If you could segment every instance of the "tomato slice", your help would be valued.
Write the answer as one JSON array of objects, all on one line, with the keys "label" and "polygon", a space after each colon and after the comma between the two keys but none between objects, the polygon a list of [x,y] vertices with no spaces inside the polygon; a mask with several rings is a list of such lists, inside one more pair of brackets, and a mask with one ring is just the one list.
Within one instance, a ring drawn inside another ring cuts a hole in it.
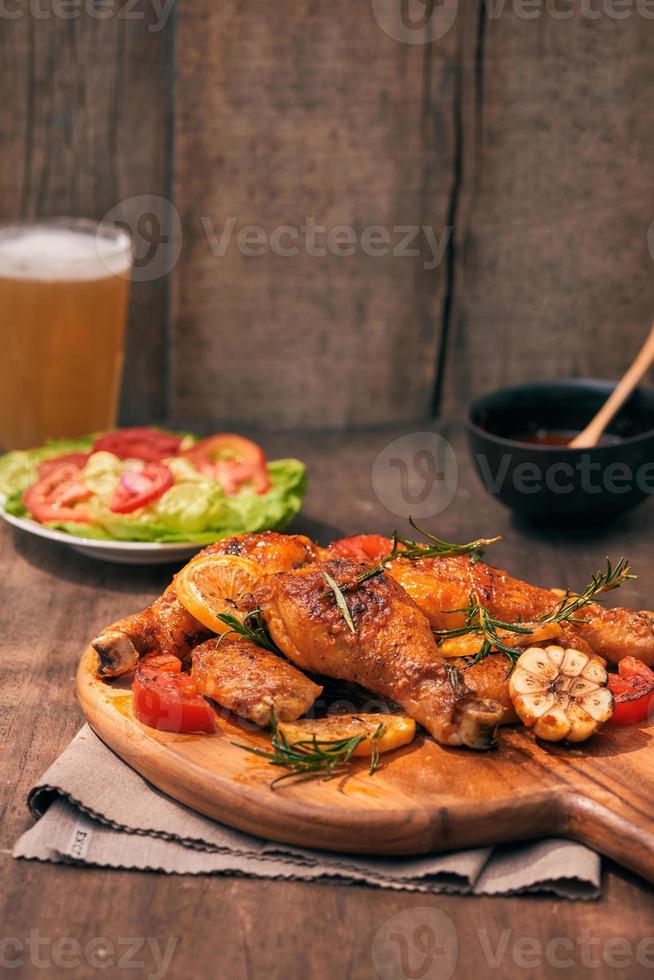
[{"label": "tomato slice", "polygon": [[267,492],[270,487],[265,454],[262,448],[247,438],[232,433],[220,433],[209,437],[197,443],[182,455],[191,461],[202,474],[218,481],[225,492],[230,495],[236,494],[243,484],[249,483],[256,493],[262,494]]},{"label": "tomato slice", "polygon": [[350,557],[362,561],[378,562],[392,551],[392,540],[383,536],[374,534],[363,534],[338,539],[329,545],[328,551],[336,557]]},{"label": "tomato slice", "polygon": [[617,725],[629,725],[643,722],[654,714],[654,672],[641,661],[633,657],[626,657],[618,663],[618,674],[609,674],[608,685],[614,696],[615,705],[610,722]]},{"label": "tomato slice", "polygon": [[85,465],[91,455],[91,453],[72,453],[64,454],[42,461],[38,466],[38,472],[39,478],[44,478],[60,466],[65,464],[74,467],[80,471]]},{"label": "tomato slice", "polygon": [[110,452],[122,459],[140,459],[147,462],[159,462],[163,459],[177,454],[182,441],[182,437],[145,427],[134,427],[121,429],[106,433],[94,441],[93,452],[104,451]]},{"label": "tomato slice", "polygon": [[86,523],[91,519],[86,508],[74,507],[91,496],[91,492],[82,481],[80,467],[70,462],[61,462],[57,465],[52,467],[34,484],[23,493],[23,502],[34,518],[40,522],[71,522]]},{"label": "tomato slice", "polygon": [[213,733],[216,729],[214,711],[206,700],[198,694],[195,684],[189,675],[181,672],[181,661],[173,656],[162,655],[145,658],[137,667],[132,685],[133,697],[133,708],[136,718],[144,724],[159,730],[180,733]]},{"label": "tomato slice", "polygon": [[171,470],[166,466],[160,463],[146,463],[140,468],[127,466],[121,475],[118,484],[109,501],[109,509],[116,513],[131,513],[158,498],[173,485],[174,479]]}]

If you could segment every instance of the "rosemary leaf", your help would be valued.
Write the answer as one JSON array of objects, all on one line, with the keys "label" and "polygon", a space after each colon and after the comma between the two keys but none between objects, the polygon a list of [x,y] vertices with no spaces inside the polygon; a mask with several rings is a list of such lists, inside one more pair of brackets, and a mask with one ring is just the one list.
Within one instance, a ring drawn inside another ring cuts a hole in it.
[{"label": "rosemary leaf", "polygon": [[393,531],[391,551],[376,564],[362,573],[351,583],[342,586],[342,592],[352,591],[365,582],[382,573],[389,563],[397,559],[412,561],[424,559],[467,555],[474,564],[483,556],[484,548],[500,540],[502,536],[480,539],[464,544],[454,544],[440,539],[418,525],[413,518],[409,517],[409,524],[427,539],[423,544],[400,536],[397,531]]},{"label": "rosemary leaf", "polygon": [[323,569],[322,573],[324,580],[333,594],[337,605],[350,631],[355,634],[356,630],[349,610],[345,598],[341,589],[335,580]]},{"label": "rosemary leaf", "polygon": [[291,743],[286,738],[275,726],[271,740],[272,752],[236,743],[232,744],[268,761],[271,765],[291,770],[274,779],[271,785],[273,787],[280,782],[294,777],[303,777],[322,774],[324,778],[328,779],[347,768],[358,745],[367,738],[372,738],[372,752],[369,773],[373,775],[378,766],[379,750],[375,742],[384,733],[384,726],[381,722],[374,734],[369,737],[365,732],[350,738],[331,740],[318,740],[316,736]]},{"label": "rosemary leaf", "polygon": [[458,610],[449,610],[449,612],[461,612],[465,614],[465,622],[463,626],[449,630],[438,630],[433,632],[440,640],[468,635],[478,636],[482,642],[479,650],[467,665],[469,667],[480,662],[491,653],[493,649],[500,651],[510,658],[509,674],[511,672],[523,650],[509,646],[499,635],[499,630],[517,634],[530,634],[534,631],[525,625],[508,623],[493,617],[485,606],[471,594],[468,606]]},{"label": "rosemary leaf", "polygon": [[607,567],[605,572],[598,571],[593,575],[589,584],[581,593],[566,592],[557,608],[552,612],[539,617],[538,623],[556,623],[565,622],[578,623],[584,621],[574,618],[577,613],[585,607],[597,601],[597,596],[619,588],[625,581],[638,579],[636,575],[632,574],[628,560],[622,556],[614,566],[607,556]]},{"label": "rosemary leaf", "polygon": [[[495,649],[507,655],[511,661],[509,671],[510,675],[522,652],[522,648],[513,648],[503,641],[498,631],[520,634],[532,634],[534,629],[518,623],[508,623],[493,617],[485,606],[471,594],[468,607],[448,611],[465,613],[465,622],[463,626],[449,630],[432,631],[440,640],[468,635],[478,636],[482,641],[479,651],[470,660],[468,667],[480,662]],[[631,571],[627,560],[622,556],[614,566],[608,558],[606,572],[597,571],[593,576],[590,583],[581,594],[566,592],[555,610],[537,618],[533,623],[541,624],[568,622],[574,624],[584,623],[583,619],[575,618],[575,614],[597,600],[598,595],[618,589],[624,582],[638,578]]]},{"label": "rosemary leaf", "polygon": [[279,655],[281,652],[270,636],[260,607],[248,612],[243,621],[230,614],[219,614],[218,619],[229,627],[228,631],[220,635],[218,643],[228,636],[234,634],[238,635],[263,648]]}]

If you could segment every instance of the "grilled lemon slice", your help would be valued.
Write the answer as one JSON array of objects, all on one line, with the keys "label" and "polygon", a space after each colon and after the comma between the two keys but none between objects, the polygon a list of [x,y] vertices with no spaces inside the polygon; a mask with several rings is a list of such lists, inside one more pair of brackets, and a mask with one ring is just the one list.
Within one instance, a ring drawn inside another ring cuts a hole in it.
[{"label": "grilled lemon slice", "polygon": [[613,695],[606,686],[608,677],[602,662],[576,650],[553,645],[545,648],[530,647],[521,655],[511,676],[509,684],[510,695],[518,716],[526,726],[532,728],[537,736],[545,740],[579,742],[587,740],[613,713]]},{"label": "grilled lemon slice", "polygon": [[347,740],[363,735],[368,736],[355,747],[353,755],[371,757],[374,746],[380,752],[386,752],[410,743],[414,737],[416,728],[415,721],[408,716],[397,714],[364,714],[336,715],[318,719],[302,719],[292,722],[278,722],[277,729],[290,745],[315,738],[318,742]]},{"label": "grilled lemon slice", "polygon": [[229,614],[242,621],[248,610],[242,602],[261,578],[261,567],[247,558],[230,555],[209,555],[191,561],[175,577],[175,590],[178,598],[191,615],[213,632],[221,634],[229,631],[229,627],[217,617],[221,614]]}]

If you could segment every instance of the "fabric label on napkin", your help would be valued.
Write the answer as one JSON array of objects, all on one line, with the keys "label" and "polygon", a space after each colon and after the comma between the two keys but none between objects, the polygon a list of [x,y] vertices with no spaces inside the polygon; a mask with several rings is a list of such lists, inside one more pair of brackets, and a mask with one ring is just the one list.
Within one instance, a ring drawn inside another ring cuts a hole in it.
[{"label": "fabric label on napkin", "polygon": [[83,861],[87,855],[91,841],[93,831],[89,820],[83,822],[80,818],[76,823],[71,836],[67,850],[67,855],[77,861]]}]

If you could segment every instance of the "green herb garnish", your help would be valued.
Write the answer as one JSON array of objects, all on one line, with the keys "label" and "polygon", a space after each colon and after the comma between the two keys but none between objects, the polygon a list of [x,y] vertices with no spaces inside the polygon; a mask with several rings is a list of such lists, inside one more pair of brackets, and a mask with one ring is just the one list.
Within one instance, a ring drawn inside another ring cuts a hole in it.
[{"label": "green herb garnish", "polygon": [[523,625],[507,623],[492,616],[487,608],[471,594],[468,606],[447,612],[459,612],[465,614],[465,622],[463,626],[454,629],[432,631],[439,639],[454,638],[466,635],[478,636],[483,640],[480,649],[467,666],[478,663],[491,653],[492,647],[507,655],[511,661],[509,674],[523,651],[509,646],[500,638],[497,631],[501,629],[510,633],[523,634],[531,634],[534,630]]},{"label": "green herb garnish", "polygon": [[342,591],[352,591],[362,584],[383,572],[388,564],[397,558],[412,561],[430,558],[438,558],[455,556],[468,555],[473,563],[478,562],[483,556],[484,548],[500,540],[502,536],[498,536],[488,539],[480,539],[464,544],[450,543],[436,537],[418,525],[413,518],[409,517],[409,524],[427,539],[424,543],[414,541],[399,535],[397,531],[393,531],[391,551],[380,560],[378,564],[368,569],[349,584],[342,586]]},{"label": "green herb garnish", "polygon": [[231,634],[236,634],[269,651],[278,654],[282,654],[270,636],[261,609],[257,608],[247,613],[243,621],[230,614],[219,614],[218,619],[230,628],[218,638],[218,643]]},{"label": "green herb garnish", "polygon": [[552,612],[538,618],[537,623],[558,623],[563,622],[582,623],[585,621],[574,618],[575,614],[588,605],[596,601],[598,595],[612,591],[620,587],[625,581],[637,579],[637,575],[632,574],[628,560],[622,556],[614,567],[607,556],[607,567],[605,572],[597,571],[593,576],[590,583],[582,593],[574,593],[568,590],[562,598],[558,607]]},{"label": "green herb garnish", "polygon": [[327,780],[340,773],[350,764],[354,752],[360,743],[370,736],[372,743],[372,750],[369,774],[373,775],[378,766],[379,750],[375,742],[383,735],[384,727],[382,722],[371,736],[365,733],[347,739],[329,740],[319,740],[315,736],[290,743],[276,725],[273,718],[273,731],[271,742],[274,751],[270,752],[236,743],[232,744],[262,758],[267,759],[271,765],[286,768],[290,771],[274,779],[270,787],[289,778],[324,774],[323,778]]},{"label": "green herb garnish", "polygon": [[333,594],[337,605],[349,629],[353,633],[357,633],[343,593],[337,582],[324,570],[322,570],[323,577],[326,583]]},{"label": "green herb garnish", "polygon": [[[509,623],[496,619],[482,603],[471,596],[469,605],[461,609],[447,611],[464,613],[466,618],[463,626],[454,629],[433,631],[440,640],[468,635],[478,636],[483,639],[480,649],[471,659],[467,667],[477,664],[495,649],[507,655],[511,661],[508,673],[511,673],[523,650],[510,647],[498,635],[498,630],[519,634],[532,634],[535,630],[522,624]],[[588,605],[596,601],[598,596],[618,588],[627,580],[633,580],[638,577],[632,574],[627,560],[621,557],[614,567],[608,557],[606,572],[596,572],[583,593],[566,592],[556,609],[535,619],[533,624],[542,625],[566,622],[579,625],[586,620],[575,618],[575,614]]]}]

